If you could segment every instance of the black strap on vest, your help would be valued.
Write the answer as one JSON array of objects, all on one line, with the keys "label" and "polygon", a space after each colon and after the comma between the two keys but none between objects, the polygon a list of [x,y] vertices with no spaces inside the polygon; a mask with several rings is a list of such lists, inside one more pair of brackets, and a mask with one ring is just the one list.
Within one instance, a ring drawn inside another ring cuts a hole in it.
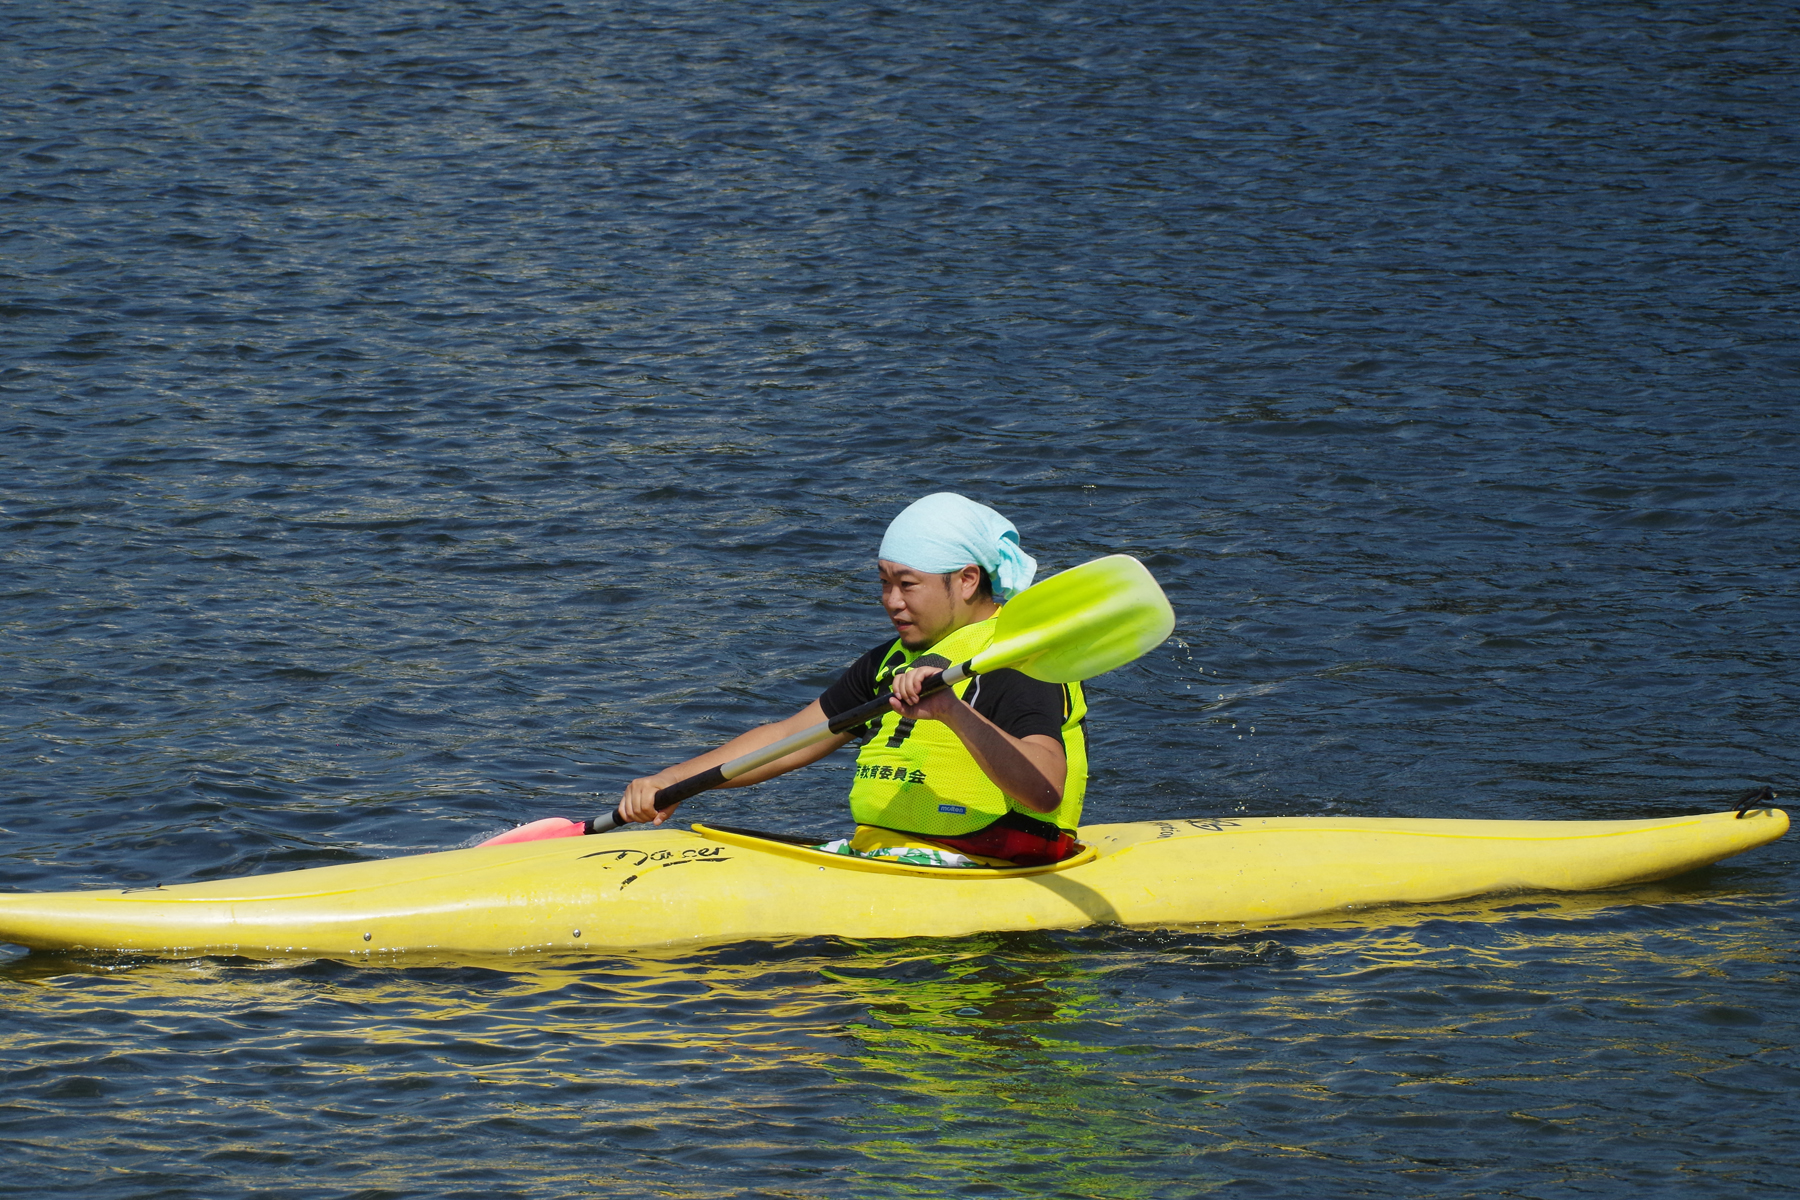
[{"label": "black strap on vest", "polygon": [[[886,662],[877,678],[877,690],[889,683],[900,670],[921,667],[944,669],[951,665],[950,661],[938,655],[925,654],[910,664],[904,662],[904,649],[898,649]],[[886,742],[886,747],[895,748],[902,746],[912,732],[917,720],[911,718],[902,718]],[[879,724],[879,720],[868,725],[868,735],[872,736]]]},{"label": "black strap on vest", "polygon": [[996,827],[1010,828],[1049,841],[1053,841],[1066,831],[1052,823],[1036,819],[1016,810],[1010,810],[988,826],[982,831]]}]

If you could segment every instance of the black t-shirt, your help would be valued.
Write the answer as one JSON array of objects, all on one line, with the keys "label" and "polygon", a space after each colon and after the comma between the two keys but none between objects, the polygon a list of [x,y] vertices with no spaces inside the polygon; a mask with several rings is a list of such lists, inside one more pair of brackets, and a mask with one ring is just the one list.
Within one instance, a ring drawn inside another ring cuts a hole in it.
[{"label": "black t-shirt", "polygon": [[[1001,669],[974,677],[963,698],[975,711],[1015,738],[1038,734],[1053,738],[1060,744],[1067,697],[1063,685],[1042,682],[1013,669]],[[903,657],[889,640],[874,647],[857,659],[819,699],[828,720],[878,695],[887,678],[883,668]],[[921,660],[945,667],[950,664],[927,654]]]}]

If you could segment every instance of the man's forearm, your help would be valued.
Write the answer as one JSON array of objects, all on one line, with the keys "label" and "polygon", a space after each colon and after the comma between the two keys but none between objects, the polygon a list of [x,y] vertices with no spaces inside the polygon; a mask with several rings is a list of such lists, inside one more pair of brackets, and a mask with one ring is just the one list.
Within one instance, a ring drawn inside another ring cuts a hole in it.
[{"label": "man's forearm", "polygon": [[1067,773],[1066,759],[1060,747],[1044,739],[1038,744],[1011,736],[963,702],[958,700],[946,721],[991,781],[1009,797],[1036,812],[1047,813],[1056,809],[1061,801]]},{"label": "man's forearm", "polygon": [[[815,704],[786,719],[753,728],[722,745],[659,773],[673,782],[699,773],[765,747],[812,726],[826,719]],[[845,735],[811,747],[806,747],[786,757],[725,782],[722,787],[748,786],[774,777],[823,757],[840,747],[849,737]]]}]

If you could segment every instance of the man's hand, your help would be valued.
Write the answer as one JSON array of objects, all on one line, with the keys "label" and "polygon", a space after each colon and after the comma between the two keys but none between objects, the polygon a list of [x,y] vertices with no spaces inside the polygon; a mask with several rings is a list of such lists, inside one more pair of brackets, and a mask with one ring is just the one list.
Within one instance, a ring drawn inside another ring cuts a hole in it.
[{"label": "man's hand", "polygon": [[627,785],[619,806],[620,813],[627,822],[661,824],[673,815],[678,804],[662,811],[656,809],[654,801],[656,793],[661,789],[679,781],[681,777],[665,771],[654,775],[635,779]]},{"label": "man's hand", "polygon": [[925,688],[932,684],[943,672],[938,667],[915,667],[896,675],[889,686],[894,696],[890,705],[904,718],[949,721],[952,710],[963,703],[948,687],[921,699]]}]

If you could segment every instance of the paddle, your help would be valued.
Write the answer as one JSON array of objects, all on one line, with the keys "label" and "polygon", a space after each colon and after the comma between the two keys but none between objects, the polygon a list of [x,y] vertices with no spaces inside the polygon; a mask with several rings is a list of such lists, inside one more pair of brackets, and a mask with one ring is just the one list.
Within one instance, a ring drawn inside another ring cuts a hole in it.
[{"label": "paddle", "polygon": [[[992,644],[974,657],[946,668],[928,691],[942,690],[968,677],[1011,667],[1045,682],[1064,683],[1083,681],[1134,660],[1169,637],[1175,617],[1163,592],[1143,564],[1128,555],[1112,555],[1060,573],[1025,589],[1001,607]],[[806,747],[849,732],[889,710],[890,693],[884,693],[863,704],[791,736],[659,790],[654,801],[659,811]],[[582,823],[556,817],[531,823],[480,844],[487,845],[605,832],[626,823],[618,810]]]}]

